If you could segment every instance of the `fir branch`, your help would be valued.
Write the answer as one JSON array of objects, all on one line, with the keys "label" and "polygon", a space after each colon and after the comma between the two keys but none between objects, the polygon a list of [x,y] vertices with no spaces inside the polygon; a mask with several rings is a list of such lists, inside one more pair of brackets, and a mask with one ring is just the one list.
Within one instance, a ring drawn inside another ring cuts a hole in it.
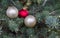
[{"label": "fir branch", "polygon": [[53,11],[48,14],[53,14],[57,11]]},{"label": "fir branch", "polygon": [[13,0],[9,0],[15,5],[16,7],[16,4]]},{"label": "fir branch", "polygon": [[44,0],[43,4],[41,5],[44,6],[45,6],[45,5],[47,1],[48,0]]}]

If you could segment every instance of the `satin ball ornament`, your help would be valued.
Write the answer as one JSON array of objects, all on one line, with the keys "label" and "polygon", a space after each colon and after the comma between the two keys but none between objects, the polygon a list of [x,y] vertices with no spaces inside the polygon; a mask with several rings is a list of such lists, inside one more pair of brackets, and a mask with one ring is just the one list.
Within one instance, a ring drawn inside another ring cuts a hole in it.
[{"label": "satin ball ornament", "polygon": [[30,15],[28,16],[24,19],[25,26],[26,25],[28,27],[34,27],[36,23],[36,18],[34,16]]},{"label": "satin ball ornament", "polygon": [[21,9],[23,10],[19,10],[19,11],[18,17],[21,18],[19,17],[24,18],[29,15],[28,10],[26,9]]},{"label": "satin ball ornament", "polygon": [[10,18],[14,18],[18,17],[18,9],[16,7],[12,6],[8,7],[8,8],[6,12],[6,15]]}]

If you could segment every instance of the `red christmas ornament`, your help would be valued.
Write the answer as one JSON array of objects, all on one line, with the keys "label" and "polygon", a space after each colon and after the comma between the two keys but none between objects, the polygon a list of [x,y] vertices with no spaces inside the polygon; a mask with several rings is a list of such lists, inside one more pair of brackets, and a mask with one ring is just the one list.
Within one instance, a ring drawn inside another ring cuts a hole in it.
[{"label": "red christmas ornament", "polygon": [[24,18],[29,15],[28,10],[26,9],[21,9],[23,10],[19,10],[18,17],[20,17]]}]

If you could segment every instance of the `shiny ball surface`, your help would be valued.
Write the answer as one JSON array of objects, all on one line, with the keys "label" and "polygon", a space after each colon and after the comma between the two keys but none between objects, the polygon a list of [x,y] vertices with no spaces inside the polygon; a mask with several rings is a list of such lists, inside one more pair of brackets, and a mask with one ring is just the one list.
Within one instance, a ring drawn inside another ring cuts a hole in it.
[{"label": "shiny ball surface", "polygon": [[28,27],[34,27],[36,23],[36,20],[34,16],[30,15],[26,17],[24,21],[25,25]]},{"label": "shiny ball surface", "polygon": [[19,10],[19,12],[18,17],[21,18],[19,17],[24,18],[29,15],[29,14],[28,10],[24,9],[23,9]]},{"label": "shiny ball surface", "polygon": [[10,18],[14,18],[18,17],[18,9],[16,7],[12,6],[8,7],[8,8],[6,12],[6,15]]}]

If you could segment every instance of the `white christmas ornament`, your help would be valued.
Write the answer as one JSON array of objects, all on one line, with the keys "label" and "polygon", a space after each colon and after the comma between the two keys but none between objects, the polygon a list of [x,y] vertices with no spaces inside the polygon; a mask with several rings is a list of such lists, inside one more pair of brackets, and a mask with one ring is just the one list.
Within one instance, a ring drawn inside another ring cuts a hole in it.
[{"label": "white christmas ornament", "polygon": [[11,18],[16,18],[18,15],[18,9],[16,7],[12,6],[8,7],[8,8],[6,12],[6,15]]},{"label": "white christmas ornament", "polygon": [[25,25],[28,27],[34,27],[36,23],[36,20],[34,16],[30,15],[26,17],[24,21]]}]

